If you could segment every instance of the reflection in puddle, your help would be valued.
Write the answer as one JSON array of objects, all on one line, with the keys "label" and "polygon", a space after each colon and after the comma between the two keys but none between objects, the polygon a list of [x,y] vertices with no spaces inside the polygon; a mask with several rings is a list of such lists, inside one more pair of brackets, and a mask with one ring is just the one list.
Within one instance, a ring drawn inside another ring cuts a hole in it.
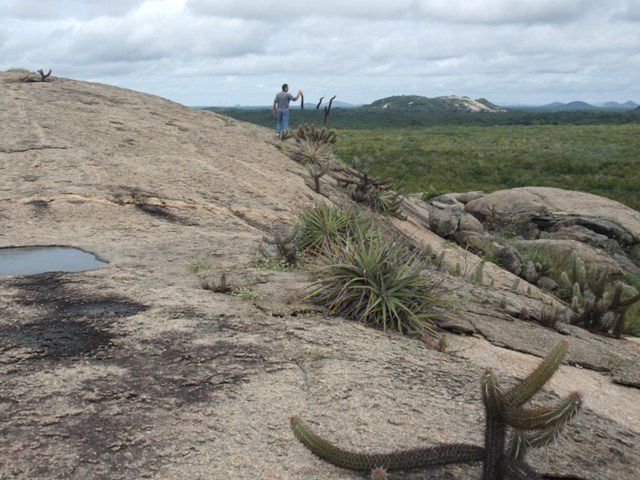
[{"label": "reflection in puddle", "polygon": [[53,246],[45,246],[41,247],[22,247],[0,248],[0,275],[30,275],[51,272],[78,272],[92,269],[108,264],[92,254],[76,248]]}]

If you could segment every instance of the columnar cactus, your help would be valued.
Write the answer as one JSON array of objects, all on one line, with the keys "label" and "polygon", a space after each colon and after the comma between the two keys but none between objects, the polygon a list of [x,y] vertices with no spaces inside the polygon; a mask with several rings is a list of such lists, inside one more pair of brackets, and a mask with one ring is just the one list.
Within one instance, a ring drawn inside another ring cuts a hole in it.
[{"label": "columnar cactus", "polygon": [[526,463],[525,458],[528,449],[545,447],[557,439],[565,426],[579,410],[582,404],[582,396],[575,391],[554,406],[533,408],[525,406],[556,372],[566,354],[567,342],[560,342],[532,373],[510,390],[503,391],[496,377],[488,371],[482,380],[482,397],[485,408],[485,441],[483,447],[463,443],[455,444],[441,444],[423,448],[381,454],[352,452],[336,446],[314,433],[295,415],[290,421],[295,435],[302,444],[320,458],[336,466],[350,470],[372,472],[372,478],[383,478],[387,471],[424,469],[432,466],[461,463],[483,462],[483,480],[519,480],[540,479],[539,475]]},{"label": "columnar cactus", "polygon": [[597,294],[588,289],[582,291],[577,282],[574,286],[571,308],[573,312],[572,323],[580,325],[592,331],[605,333],[611,331],[612,335],[617,338],[621,337],[625,329],[627,311],[640,300],[640,293],[618,281],[613,285],[609,284],[597,290]]},{"label": "columnar cactus", "polygon": [[314,182],[314,190],[316,193],[320,193],[320,178],[321,178],[328,173],[328,167],[319,163],[314,164],[309,164],[307,167],[308,171]]}]

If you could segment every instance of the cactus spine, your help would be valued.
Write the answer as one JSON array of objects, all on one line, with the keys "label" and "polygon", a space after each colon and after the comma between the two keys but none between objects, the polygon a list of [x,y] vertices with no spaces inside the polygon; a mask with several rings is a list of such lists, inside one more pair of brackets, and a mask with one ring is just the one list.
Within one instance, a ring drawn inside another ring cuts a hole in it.
[{"label": "cactus spine", "polygon": [[544,385],[558,369],[567,351],[567,342],[560,342],[535,370],[513,388],[503,393],[495,376],[489,371],[482,380],[482,397],[485,408],[485,447],[463,444],[442,444],[429,447],[380,454],[352,452],[336,446],[314,433],[297,417],[292,417],[291,425],[295,435],[302,444],[320,458],[338,467],[356,471],[369,471],[378,474],[389,471],[421,469],[432,466],[459,463],[483,462],[483,480],[539,480],[540,476],[524,461],[528,449],[545,447],[557,439],[566,425],[581,408],[583,398],[576,391],[551,407],[529,408],[524,406]]}]

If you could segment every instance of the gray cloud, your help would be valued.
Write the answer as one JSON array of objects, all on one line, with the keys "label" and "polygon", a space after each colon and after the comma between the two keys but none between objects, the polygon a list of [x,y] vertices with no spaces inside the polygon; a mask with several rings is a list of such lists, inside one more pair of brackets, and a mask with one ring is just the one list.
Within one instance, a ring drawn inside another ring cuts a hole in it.
[{"label": "gray cloud", "polygon": [[310,97],[337,93],[342,100],[369,101],[380,96],[402,93],[433,95],[455,94],[486,97],[505,103],[582,99],[640,100],[640,33],[635,22],[640,21],[640,0],[403,0],[301,1],[288,5],[272,0],[113,0],[109,2],[70,0],[0,0],[0,66],[52,67],[57,74],[121,85],[163,95],[188,104],[266,104],[282,80],[304,89]]},{"label": "gray cloud", "polygon": [[144,0],[40,0],[36,1],[14,0],[2,0],[0,3],[0,17],[24,19],[46,19],[69,18],[89,18],[102,15],[121,15],[141,4]]}]

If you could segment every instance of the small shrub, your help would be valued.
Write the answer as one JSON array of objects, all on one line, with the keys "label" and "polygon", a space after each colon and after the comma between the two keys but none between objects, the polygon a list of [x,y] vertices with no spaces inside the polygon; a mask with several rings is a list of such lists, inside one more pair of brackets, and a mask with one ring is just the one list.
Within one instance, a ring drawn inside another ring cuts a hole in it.
[{"label": "small shrub", "polygon": [[433,198],[442,195],[446,193],[446,191],[437,189],[432,185],[430,185],[428,189],[422,193],[421,197],[423,201],[427,202]]},{"label": "small shrub", "polygon": [[291,154],[293,160],[305,166],[314,165],[320,165],[327,168],[331,164],[335,162],[335,156],[332,148],[330,144],[316,143],[305,140],[297,141],[296,145]]},{"label": "small shrub", "polygon": [[288,269],[291,265],[287,264],[284,259],[272,254],[265,250],[261,250],[257,262],[257,266],[264,269],[268,270],[283,271]]},{"label": "small shrub", "polygon": [[329,311],[363,323],[376,326],[384,330],[395,330],[401,333],[410,333],[433,329],[429,316],[442,302],[434,284],[421,274],[425,264],[424,259],[416,255],[407,256],[406,250],[397,240],[385,238],[381,235],[366,236],[362,232],[354,237],[348,237],[340,242],[328,245],[319,258],[319,264],[315,270],[317,280],[310,288],[307,298],[326,307]]},{"label": "small shrub", "polygon": [[235,293],[239,298],[245,301],[252,301],[257,300],[263,297],[262,293],[255,289],[249,286],[243,286],[236,290]]},{"label": "small shrub", "polygon": [[186,269],[190,272],[196,274],[198,274],[204,272],[207,268],[204,262],[200,260],[192,260],[194,261],[189,261],[186,265]]},{"label": "small shrub", "polygon": [[274,233],[274,241],[278,258],[288,266],[294,266],[297,262],[297,246],[295,241],[296,231],[291,232],[293,233],[279,232]]},{"label": "small shrub", "polygon": [[[394,215],[404,220],[404,216],[400,212],[400,208],[403,202],[402,196],[393,190],[390,182],[383,180],[371,175],[366,169],[362,171],[346,165],[344,166],[336,166],[331,175],[338,183],[350,196],[354,201],[368,206],[375,211],[380,213]],[[359,161],[354,158],[354,165],[359,166]]]},{"label": "small shrub", "polygon": [[317,144],[335,144],[337,140],[337,133],[335,130],[331,130],[324,127],[317,127],[313,124],[302,124],[296,131],[296,138],[309,142]]}]

